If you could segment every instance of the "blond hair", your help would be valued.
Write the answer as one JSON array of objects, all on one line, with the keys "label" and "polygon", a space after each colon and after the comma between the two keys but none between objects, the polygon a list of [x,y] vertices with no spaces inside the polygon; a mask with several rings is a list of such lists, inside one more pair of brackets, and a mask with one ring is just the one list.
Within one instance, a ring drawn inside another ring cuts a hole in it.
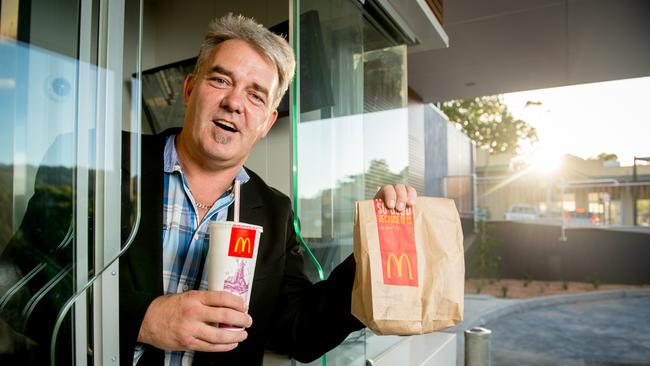
[{"label": "blond hair", "polygon": [[208,30],[202,43],[193,73],[197,75],[215,47],[222,42],[233,39],[245,41],[257,50],[259,54],[276,66],[278,75],[278,87],[275,95],[271,96],[273,109],[277,108],[294,75],[295,63],[293,50],[285,39],[273,33],[254,20],[255,19],[231,14],[215,19],[209,24]]}]

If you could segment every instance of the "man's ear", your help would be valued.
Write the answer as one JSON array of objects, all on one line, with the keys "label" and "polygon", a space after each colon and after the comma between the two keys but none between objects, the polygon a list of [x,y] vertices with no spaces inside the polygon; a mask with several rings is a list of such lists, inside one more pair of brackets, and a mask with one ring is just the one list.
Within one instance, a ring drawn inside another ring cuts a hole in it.
[{"label": "man's ear", "polygon": [[187,106],[190,96],[194,86],[194,76],[191,72],[186,78],[184,82],[184,105]]},{"label": "man's ear", "polygon": [[269,116],[266,127],[261,136],[261,138],[262,138],[266,137],[272,126],[273,126],[277,119],[278,113],[276,108]]}]

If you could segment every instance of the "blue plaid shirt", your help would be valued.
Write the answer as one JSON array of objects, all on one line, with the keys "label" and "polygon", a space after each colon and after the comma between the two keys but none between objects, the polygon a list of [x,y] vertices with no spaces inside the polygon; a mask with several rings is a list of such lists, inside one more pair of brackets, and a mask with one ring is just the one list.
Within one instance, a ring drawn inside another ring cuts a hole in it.
[{"label": "blue plaid shirt", "polygon": [[[197,288],[201,290],[207,290],[207,270],[198,273],[206,257],[209,245],[209,234],[208,225],[209,221],[225,221],[227,217],[227,208],[234,200],[234,194],[230,191],[225,192],[213,205],[199,223],[198,219],[196,203],[190,191],[186,178],[181,169],[174,143],[175,135],[168,137],[164,150],[164,187],[163,210],[163,234],[162,238],[163,252],[163,290],[165,294],[173,294],[180,293]],[[188,366],[192,364],[194,351],[165,351],[165,366]],[[236,177],[242,184],[248,181],[249,177],[242,167]],[[136,349],[134,365],[143,352]],[[202,276],[197,286],[198,275]]]}]

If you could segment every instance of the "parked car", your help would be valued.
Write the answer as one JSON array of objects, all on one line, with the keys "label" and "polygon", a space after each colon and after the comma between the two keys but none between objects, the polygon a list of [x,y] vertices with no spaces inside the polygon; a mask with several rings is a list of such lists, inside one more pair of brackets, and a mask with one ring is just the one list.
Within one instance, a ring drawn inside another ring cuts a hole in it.
[{"label": "parked car", "polygon": [[598,224],[600,220],[598,215],[594,213],[587,211],[584,209],[579,208],[574,211],[565,212],[563,218],[565,223],[570,224],[587,224],[589,225],[594,224]]},{"label": "parked car", "polygon": [[505,214],[504,217],[505,220],[534,220],[539,218],[540,216],[538,208],[536,206],[528,204],[513,204],[508,210]]}]

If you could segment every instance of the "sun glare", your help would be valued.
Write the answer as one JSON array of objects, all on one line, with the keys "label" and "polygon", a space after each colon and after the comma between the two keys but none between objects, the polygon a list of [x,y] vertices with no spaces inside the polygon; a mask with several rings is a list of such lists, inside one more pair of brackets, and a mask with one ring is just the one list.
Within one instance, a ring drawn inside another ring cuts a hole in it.
[{"label": "sun glare", "polygon": [[554,148],[547,146],[540,146],[532,151],[530,154],[525,157],[525,160],[532,169],[540,173],[550,173],[558,170],[561,166],[564,153],[556,148]]},{"label": "sun glare", "polygon": [[[602,153],[615,153],[622,166],[632,166],[634,156],[650,156],[650,145],[647,138],[650,134],[650,125],[647,114],[639,113],[639,106],[646,105],[650,91],[650,77],[641,78],[620,80],[519,92],[504,95],[504,100],[514,117],[526,121],[536,128],[539,139],[538,144],[545,143],[550,148],[524,159],[529,165],[534,159],[536,167],[544,171],[552,170],[558,164],[558,157],[562,153],[574,155],[584,159],[595,157]],[[563,149],[560,154],[553,151],[552,147]]]}]

